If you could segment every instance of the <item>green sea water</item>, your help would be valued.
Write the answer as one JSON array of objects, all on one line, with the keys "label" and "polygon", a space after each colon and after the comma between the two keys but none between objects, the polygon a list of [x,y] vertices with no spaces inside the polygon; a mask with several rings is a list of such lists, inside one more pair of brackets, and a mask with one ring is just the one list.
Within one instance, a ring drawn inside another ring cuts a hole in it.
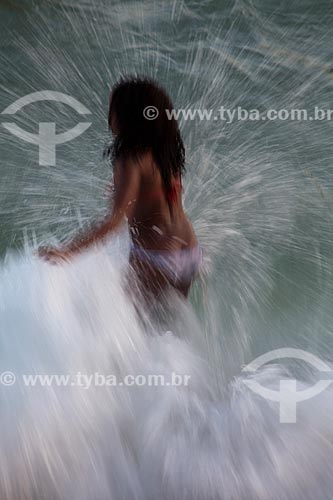
[{"label": "green sea water", "polygon": [[[19,98],[38,91],[56,91],[74,97],[92,113],[83,118],[67,105],[48,101],[29,104],[11,116],[0,114],[0,246],[3,269],[9,266],[1,303],[6,325],[13,324],[11,310],[23,323],[31,311],[17,290],[17,301],[12,289],[19,281],[10,261],[16,253],[27,258],[36,244],[65,239],[87,222],[103,216],[107,207],[106,187],[112,176],[110,167],[103,159],[103,149],[110,139],[107,127],[107,110],[110,87],[124,74],[148,75],[158,80],[169,92],[176,108],[236,109],[281,110],[301,109],[313,114],[315,108],[333,109],[333,4],[329,1],[186,1],[118,1],[91,0],[19,1],[1,0],[0,5],[0,113]],[[180,125],[186,147],[187,173],[184,179],[184,205],[192,221],[205,255],[202,281],[194,286],[190,300],[199,318],[204,341],[203,356],[213,369],[215,380],[222,381],[217,391],[221,395],[244,365],[265,352],[279,348],[298,348],[316,355],[328,363],[332,362],[333,236],[333,171],[332,120],[221,121],[221,120],[180,119]],[[74,140],[56,147],[56,165],[40,166],[38,147],[14,136],[1,124],[10,121],[36,135],[40,122],[55,122],[57,133],[64,132],[82,120],[91,122],[90,128]],[[299,500],[314,497],[327,500],[331,485],[326,479],[311,482],[305,465],[296,486],[277,482],[280,493],[275,499]],[[262,424],[262,440],[280,464],[275,427]],[[312,370],[295,361],[288,368],[306,381],[312,380]],[[308,451],[328,461],[330,456],[317,442]],[[246,481],[252,475],[250,470],[239,495],[222,497],[209,496],[205,498],[246,499]],[[306,426],[294,434],[297,451],[308,432]],[[268,498],[264,486],[261,493],[247,498]],[[255,458],[247,454],[243,462],[255,463]],[[185,494],[178,497],[168,493],[165,498],[187,498]],[[185,338],[192,344],[189,328]],[[6,335],[3,331],[2,343],[6,347]]]}]

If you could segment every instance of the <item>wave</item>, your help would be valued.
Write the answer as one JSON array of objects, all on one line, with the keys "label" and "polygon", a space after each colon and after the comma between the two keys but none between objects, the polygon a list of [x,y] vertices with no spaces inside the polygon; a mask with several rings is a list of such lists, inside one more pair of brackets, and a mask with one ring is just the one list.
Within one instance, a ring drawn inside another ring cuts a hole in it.
[{"label": "wave", "polygon": [[[143,321],[122,288],[118,251],[105,249],[91,252],[63,266],[52,267],[29,256],[10,255],[1,272],[1,370],[15,373],[16,385],[1,386],[0,477],[1,498],[6,500],[59,499],[101,500],[162,499],[203,500],[328,499],[332,488],[333,447],[332,442],[333,398],[329,390],[312,400],[299,405],[296,424],[280,424],[277,403],[266,401],[246,388],[240,366],[238,375],[227,380],[219,379],[219,367],[210,362],[209,353],[215,349],[214,337],[205,335],[192,307],[174,296],[169,298],[169,308],[179,312],[168,321]],[[128,374],[144,376],[159,374],[170,380],[170,372],[190,376],[189,385],[161,386],[92,386],[88,389],[83,387],[27,386],[23,384],[22,374],[74,374],[79,373],[114,375],[121,381]],[[265,386],[273,387],[283,374],[282,367],[269,365],[250,376]],[[220,364],[229,354],[224,351]]]}]

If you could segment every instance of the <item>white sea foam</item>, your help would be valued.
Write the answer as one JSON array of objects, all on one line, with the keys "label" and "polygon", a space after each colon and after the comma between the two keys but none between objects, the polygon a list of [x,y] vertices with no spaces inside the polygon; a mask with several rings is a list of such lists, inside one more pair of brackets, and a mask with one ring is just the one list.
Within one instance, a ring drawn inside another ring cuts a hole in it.
[{"label": "white sea foam", "polygon": [[[14,387],[1,387],[0,477],[1,499],[16,500],[41,498],[66,500],[171,499],[191,500],[284,498],[289,499],[328,499],[332,486],[333,450],[332,446],[333,398],[328,390],[321,398],[301,404],[296,424],[278,424],[278,406],[251,393],[242,382],[242,375],[228,381],[224,397],[216,387],[225,382],[217,379],[219,368],[208,364],[208,352],[200,338],[201,328],[191,308],[178,300],[177,305],[182,321],[174,319],[171,324],[172,333],[151,325],[149,333],[138,318],[134,307],[122,289],[116,253],[102,250],[82,256],[68,265],[53,267],[30,257],[11,256],[1,273],[0,297],[1,303],[1,368],[16,373],[18,380]],[[75,387],[25,387],[18,377],[23,373],[74,373],[80,370],[85,373],[144,374],[155,373],[168,375],[172,371],[191,375],[189,387],[92,387],[88,390]],[[264,385],[271,386],[282,376],[278,368],[266,368],[254,376]],[[213,338],[209,349],[214,349]]]}]

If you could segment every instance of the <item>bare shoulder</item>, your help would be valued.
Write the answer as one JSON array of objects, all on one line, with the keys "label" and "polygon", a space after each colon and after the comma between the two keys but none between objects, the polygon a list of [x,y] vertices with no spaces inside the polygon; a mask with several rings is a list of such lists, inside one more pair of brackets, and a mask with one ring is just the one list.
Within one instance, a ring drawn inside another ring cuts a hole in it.
[{"label": "bare shoulder", "polygon": [[150,175],[153,168],[154,170],[155,165],[152,152],[150,150],[142,153],[138,159],[139,167],[140,168],[142,173],[145,174],[150,173]]},{"label": "bare shoulder", "polygon": [[132,173],[136,173],[136,174],[141,172],[141,160],[134,157],[128,157],[126,158],[118,158],[115,162],[114,167],[114,171],[115,175],[120,176],[124,175],[126,176]]},{"label": "bare shoulder", "polygon": [[130,158],[119,158],[114,162],[113,174],[115,187],[119,190],[121,186],[134,184],[138,184],[142,176],[142,172],[138,161],[134,159]]},{"label": "bare shoulder", "polygon": [[119,172],[124,170],[129,171],[136,168],[136,171],[141,171],[141,173],[145,173],[148,169],[153,167],[154,165],[153,155],[150,151],[146,151],[137,156],[133,156],[125,158],[121,158],[117,159],[114,165],[114,171]]}]

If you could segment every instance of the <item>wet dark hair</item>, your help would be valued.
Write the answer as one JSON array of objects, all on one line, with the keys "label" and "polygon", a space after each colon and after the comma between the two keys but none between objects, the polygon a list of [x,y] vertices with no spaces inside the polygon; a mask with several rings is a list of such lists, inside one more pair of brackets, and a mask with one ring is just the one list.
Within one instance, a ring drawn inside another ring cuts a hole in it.
[{"label": "wet dark hair", "polygon": [[[170,120],[165,110],[174,110],[172,103],[166,91],[152,79],[136,77],[127,77],[121,79],[113,88],[111,92],[108,119],[110,129],[112,122],[116,125],[117,132],[111,145],[107,148],[105,153],[113,162],[119,158],[134,158],[138,161],[143,153],[150,151],[162,177],[166,194],[170,192],[172,176],[180,177],[185,170],[185,150],[179,129],[177,121],[173,116]],[[157,109],[159,115],[154,119],[147,119],[144,115],[144,110],[150,107]]]}]

